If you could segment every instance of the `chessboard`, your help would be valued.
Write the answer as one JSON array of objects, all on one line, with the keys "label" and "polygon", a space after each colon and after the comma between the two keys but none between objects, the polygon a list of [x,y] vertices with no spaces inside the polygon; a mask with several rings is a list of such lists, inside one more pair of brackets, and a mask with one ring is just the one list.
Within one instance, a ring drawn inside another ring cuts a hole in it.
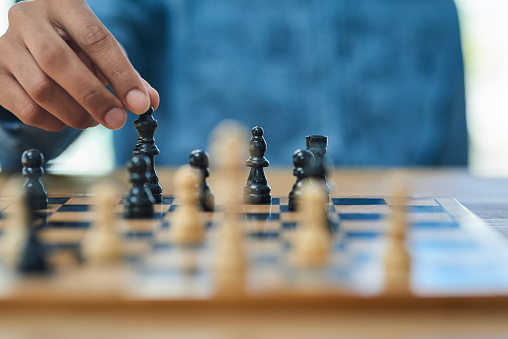
[{"label": "chessboard", "polygon": [[[121,263],[112,267],[102,268],[93,267],[84,261],[81,252],[82,240],[94,221],[91,205],[94,196],[85,194],[49,196],[49,210],[39,213],[38,233],[47,251],[52,272],[41,276],[23,276],[2,267],[0,271],[0,300],[63,300],[67,302],[117,300],[139,301],[156,300],[169,303],[195,300],[213,303],[223,297],[216,291],[212,264],[217,230],[224,211],[220,203],[214,212],[200,212],[208,230],[205,241],[198,245],[177,245],[172,241],[171,228],[174,213],[179,207],[178,200],[170,196],[163,197],[162,202],[156,205],[153,219],[122,219],[122,196],[118,197],[115,210],[120,227],[125,256]],[[305,269],[294,267],[289,260],[295,232],[301,220],[300,212],[289,212],[287,197],[274,197],[269,205],[242,205],[239,228],[242,234],[247,264],[245,286],[245,294],[238,298],[249,301],[270,300],[323,300],[339,304],[344,300],[373,301],[394,299],[384,293],[384,257],[387,249],[388,231],[393,210],[393,198],[374,196],[346,196],[334,195],[328,207],[331,220],[331,252],[327,264],[321,268]],[[407,200],[407,218],[408,222],[407,247],[412,261],[408,295],[403,296],[416,303],[437,298],[443,302],[464,298],[484,298],[508,295],[508,242],[453,198],[413,197]],[[5,198],[0,201],[0,228],[4,227],[12,203]]]}]

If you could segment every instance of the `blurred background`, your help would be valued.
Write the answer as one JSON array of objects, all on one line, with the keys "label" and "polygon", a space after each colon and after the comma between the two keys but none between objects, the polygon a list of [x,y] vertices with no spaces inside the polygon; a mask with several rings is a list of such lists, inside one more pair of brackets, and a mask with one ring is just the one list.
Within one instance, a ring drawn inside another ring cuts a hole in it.
[{"label": "blurred background", "polygon": [[[508,146],[508,71],[508,43],[504,35],[508,30],[508,2],[504,0],[456,0],[460,19],[466,78],[467,115],[470,140],[470,169],[474,174],[490,176],[508,176],[508,156],[504,153]],[[112,133],[103,127],[88,129],[63,155],[51,162],[51,171],[59,173],[72,173],[103,174],[113,169],[114,165],[113,158]],[[7,11],[15,0],[0,0],[0,35],[7,29]],[[89,154],[93,154],[95,161],[89,162]],[[102,150],[99,154],[98,149]]]}]

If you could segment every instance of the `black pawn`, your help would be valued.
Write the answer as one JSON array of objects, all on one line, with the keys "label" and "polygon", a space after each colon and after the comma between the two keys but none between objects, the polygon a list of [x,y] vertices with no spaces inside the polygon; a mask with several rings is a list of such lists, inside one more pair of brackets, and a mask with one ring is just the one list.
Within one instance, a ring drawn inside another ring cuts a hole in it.
[{"label": "black pawn", "polygon": [[199,185],[199,201],[201,205],[203,210],[209,212],[214,211],[215,203],[215,199],[214,195],[209,186],[206,180],[210,173],[208,168],[209,164],[209,156],[207,152],[202,150],[195,150],[190,153],[189,159],[189,165],[200,170],[202,173],[202,180]]},{"label": "black pawn", "polygon": [[23,191],[29,211],[34,211],[48,208],[48,200],[47,193],[40,179],[44,172],[43,166],[44,158],[41,152],[35,149],[26,150],[22,155],[21,160],[23,168],[22,171],[23,175],[26,179],[23,187]]},{"label": "black pawn", "polygon": [[291,192],[289,194],[288,209],[291,211],[297,211],[298,201],[301,197],[303,184],[302,180],[308,177],[312,174],[312,163],[314,163],[314,156],[312,152],[308,150],[303,150],[299,149],[294,152],[293,157],[293,163],[294,167],[293,174],[296,178],[296,181],[292,188]]},{"label": "black pawn", "polygon": [[128,195],[124,201],[124,207],[123,216],[128,219],[139,218],[152,218],[154,213],[153,207],[155,200],[150,190],[146,184],[150,178],[150,174],[149,170],[150,166],[150,159],[144,155],[134,155],[127,164],[127,168],[130,174],[130,181],[132,185]]},{"label": "black pawn", "polygon": [[49,272],[49,267],[46,260],[46,255],[45,250],[43,245],[40,241],[37,233],[35,229],[33,220],[30,216],[29,220],[30,220],[29,224],[25,226],[27,230],[26,240],[22,250],[20,260],[17,266],[17,270],[21,273],[26,274],[41,274]]},{"label": "black pawn", "polygon": [[327,151],[327,146],[328,140],[327,136],[321,135],[310,135],[306,137],[306,144],[307,150],[311,151],[314,155],[315,161],[313,167],[311,176],[313,177],[322,179],[324,182],[325,188],[328,194],[328,201],[330,198],[330,188],[327,182],[326,174],[326,170],[323,161],[325,155]]},{"label": "black pawn", "polygon": [[250,156],[246,163],[246,166],[251,168],[250,173],[245,186],[244,187],[244,191],[243,202],[249,204],[267,204],[271,203],[271,189],[267,182],[267,181],[264,171],[264,167],[269,167],[269,161],[264,156],[267,149],[267,145],[265,140],[263,137],[263,128],[257,126],[252,129],[252,137],[249,143],[249,150]]},{"label": "black pawn", "polygon": [[155,144],[154,134],[158,124],[157,120],[153,118],[152,114],[154,112],[151,106],[148,111],[141,115],[139,117],[135,122],[135,127],[138,132],[138,141],[133,152],[134,155],[146,155],[150,161],[150,177],[147,183],[147,185],[151,192],[156,202],[162,202],[162,187],[159,182],[159,179],[155,170],[154,156],[160,154],[158,147]]}]

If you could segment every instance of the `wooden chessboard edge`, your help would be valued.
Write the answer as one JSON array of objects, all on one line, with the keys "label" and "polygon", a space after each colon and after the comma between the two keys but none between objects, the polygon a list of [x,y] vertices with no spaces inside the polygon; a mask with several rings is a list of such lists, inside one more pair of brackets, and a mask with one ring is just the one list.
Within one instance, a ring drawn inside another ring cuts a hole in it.
[{"label": "wooden chessboard edge", "polygon": [[337,296],[302,296],[298,297],[281,295],[275,296],[265,296],[213,297],[209,299],[188,299],[184,298],[178,299],[130,299],[119,296],[103,295],[79,297],[75,295],[71,298],[61,295],[42,296],[42,295],[28,297],[22,296],[0,299],[0,310],[16,307],[81,308],[85,307],[136,308],[144,308],[179,309],[185,307],[195,308],[218,307],[239,308],[237,309],[257,307],[283,308],[287,307],[310,308],[317,307],[334,308],[338,309],[352,307],[370,309],[381,308],[420,309],[424,308],[428,309],[439,308],[461,309],[468,308],[474,309],[481,308],[498,309],[508,311],[508,296],[437,297],[421,297],[410,295],[401,296],[383,295],[372,297],[362,297],[341,295]]}]

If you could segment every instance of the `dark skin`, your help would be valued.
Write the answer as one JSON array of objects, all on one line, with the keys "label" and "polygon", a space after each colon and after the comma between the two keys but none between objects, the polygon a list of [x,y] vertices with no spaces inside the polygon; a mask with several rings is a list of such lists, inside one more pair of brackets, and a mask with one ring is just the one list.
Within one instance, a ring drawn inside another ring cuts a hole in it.
[{"label": "dark skin", "polygon": [[[66,125],[78,129],[84,129],[101,124],[110,129],[119,129],[124,125],[127,118],[126,108],[136,114],[142,114],[151,106],[157,108],[159,104],[158,93],[137,72],[130,63],[121,46],[83,0],[36,0],[17,3],[9,11],[9,29],[0,39],[0,105],[10,111],[26,124],[50,131],[62,130]],[[109,84],[117,97],[107,90],[104,84]]]}]

